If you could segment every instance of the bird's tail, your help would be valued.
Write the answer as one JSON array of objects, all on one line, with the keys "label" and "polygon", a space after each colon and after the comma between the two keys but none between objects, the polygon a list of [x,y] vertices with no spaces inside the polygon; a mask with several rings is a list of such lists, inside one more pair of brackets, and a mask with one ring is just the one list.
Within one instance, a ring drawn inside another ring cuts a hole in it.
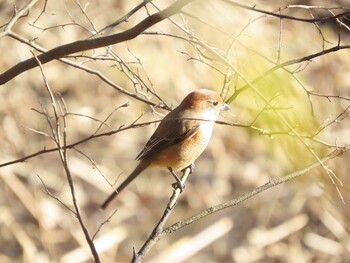
[{"label": "bird's tail", "polygon": [[104,202],[101,206],[102,209],[105,209],[108,205],[122,190],[138,176],[147,166],[148,165],[144,165],[141,161],[139,164],[134,170],[120,185]]}]

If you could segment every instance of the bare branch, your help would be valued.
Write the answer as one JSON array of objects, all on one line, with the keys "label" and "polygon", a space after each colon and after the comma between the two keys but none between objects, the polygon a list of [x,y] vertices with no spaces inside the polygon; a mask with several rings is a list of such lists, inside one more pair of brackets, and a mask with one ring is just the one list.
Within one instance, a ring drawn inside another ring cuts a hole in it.
[{"label": "bare branch", "polygon": [[[303,175],[320,166],[320,162],[316,162],[303,169],[290,174],[284,176],[278,179],[271,180],[267,183],[257,188],[250,192],[244,194],[235,199],[229,201],[206,209],[203,211],[185,220],[180,221],[168,227],[161,232],[157,237],[156,241],[172,233],[177,230],[189,225],[207,216],[218,212],[224,209],[235,206],[252,197],[273,187],[295,179]],[[321,160],[322,163],[326,163],[326,162],[339,156],[350,150],[350,144],[348,146],[334,150]]]},{"label": "bare branch", "polygon": [[[304,22],[310,23],[323,22],[331,20],[348,15],[350,14],[350,10],[349,10],[345,8],[340,8],[346,10],[348,10],[344,12],[339,14],[326,17],[307,19],[309,18],[302,18],[276,13],[273,11],[268,11],[261,9],[257,8],[254,6],[249,6],[238,3],[233,1],[227,0],[220,0],[230,5],[239,7],[245,9],[260,13],[266,14],[272,16],[282,19],[286,19]],[[326,9],[327,8],[321,7],[322,9]],[[281,8],[276,11],[278,11],[278,13]],[[291,6],[287,6],[286,8],[290,7]]]},{"label": "bare branch", "polygon": [[[177,186],[174,190],[172,195],[164,211],[162,216],[149,237],[143,245],[141,249],[136,253],[134,251],[134,254],[132,262],[135,263],[141,262],[142,260],[148,252],[156,243],[160,238],[159,237],[159,236],[163,231],[164,226],[168,219],[169,219],[170,215],[173,210],[180,195],[181,191]],[[183,177],[181,179],[182,184],[184,185],[191,171],[191,168],[186,168],[183,173]]]},{"label": "bare branch", "polygon": [[42,178],[38,175],[37,176],[41,182],[44,188],[46,194],[58,202],[64,207],[71,212],[76,216],[76,212],[61,200],[57,197],[53,195],[47,187],[45,183]]},{"label": "bare branch", "polygon": [[[133,129],[138,127],[142,127],[159,122],[159,120],[157,121],[153,121],[141,123],[138,124],[134,123],[128,126],[122,127],[119,128],[119,129],[97,134],[93,134],[85,138],[74,143],[69,144],[65,145],[65,149],[71,149],[81,144],[100,137],[109,136],[113,135],[126,130]],[[40,155],[57,151],[61,148],[58,147],[54,147],[54,148],[45,149],[38,151],[34,153],[18,159],[0,164],[0,168],[3,167],[14,164],[15,163],[23,162],[29,159]]]},{"label": "bare branch", "polygon": [[103,28],[97,32],[95,33],[93,37],[101,35],[105,31],[109,29],[111,29],[124,22],[125,22],[139,10],[147,5],[147,3],[154,1],[152,0],[145,0],[140,3],[140,4],[136,6],[130,11],[125,15],[109,25]]},{"label": "bare branch", "polygon": [[[266,71],[258,77],[251,81],[250,80],[250,84],[256,84],[258,82],[263,79],[277,70],[291,65],[296,64],[307,61],[310,61],[315,58],[318,57],[334,52],[344,49],[350,49],[350,45],[344,45],[338,46],[338,45],[307,56],[301,57],[303,58],[289,60],[275,66]],[[230,103],[235,99],[237,98],[239,94],[246,90],[250,88],[249,84],[247,84],[237,90],[226,102]]]},{"label": "bare branch", "polygon": [[[69,169],[67,155],[67,140],[65,115],[66,115],[65,109],[65,105],[58,105],[55,97],[47,81],[41,64],[39,60],[37,60],[45,85],[46,89],[49,94],[52,105],[52,108],[54,113],[56,126],[51,130],[54,132],[54,129],[57,136],[55,140],[58,150],[59,155],[64,169],[71,192],[72,200],[76,216],[78,220],[90,249],[93,256],[95,262],[99,263],[100,261],[99,255],[87,228],[83,220],[78,203],[76,197],[75,188],[72,176]],[[60,127],[60,117],[62,117],[63,127]],[[62,130],[62,135],[60,134]]]},{"label": "bare branch", "polygon": [[11,29],[14,25],[21,17],[26,16],[26,15],[32,7],[36,4],[38,0],[30,0],[21,10],[17,11],[15,8],[14,13],[14,14],[10,20],[7,24],[4,31],[1,33],[0,34],[0,38],[8,34],[11,30]]},{"label": "bare branch", "polygon": [[[193,1],[194,0],[178,0],[165,9],[146,18],[138,24],[126,31],[108,36],[78,41],[57,47],[37,56],[37,58],[42,65],[53,60],[61,58],[65,56],[79,52],[98,48],[123,42],[135,38],[146,29],[167,18],[179,12],[184,6]],[[26,71],[39,66],[35,58],[31,58],[17,64],[11,68],[0,74],[0,85],[4,84],[18,75]]]}]

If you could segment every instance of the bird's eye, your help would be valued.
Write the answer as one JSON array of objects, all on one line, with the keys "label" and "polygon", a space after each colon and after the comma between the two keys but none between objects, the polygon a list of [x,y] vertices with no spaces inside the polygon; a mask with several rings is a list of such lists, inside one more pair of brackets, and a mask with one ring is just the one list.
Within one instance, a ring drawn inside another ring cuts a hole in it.
[{"label": "bird's eye", "polygon": [[217,101],[212,101],[212,105],[215,106],[216,106],[220,103]]}]

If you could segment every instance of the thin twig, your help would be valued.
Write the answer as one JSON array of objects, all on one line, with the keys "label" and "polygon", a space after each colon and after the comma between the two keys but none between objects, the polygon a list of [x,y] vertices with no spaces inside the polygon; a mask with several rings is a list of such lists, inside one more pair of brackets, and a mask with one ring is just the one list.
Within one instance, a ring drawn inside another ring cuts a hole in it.
[{"label": "thin twig", "polygon": [[[323,22],[335,19],[336,18],[342,17],[350,14],[350,11],[346,9],[347,11],[344,12],[339,14],[325,17],[317,18],[311,18],[313,19],[307,18],[302,18],[276,13],[273,11],[268,11],[261,9],[257,8],[254,6],[249,6],[236,2],[229,0],[220,0],[230,5],[238,7],[256,12],[266,14],[270,16],[273,16],[282,19],[286,19],[298,21],[303,22],[312,23],[319,22]],[[328,8],[324,8],[322,9],[326,9]],[[279,10],[280,9],[276,10],[279,11]]]},{"label": "thin twig", "polygon": [[95,33],[92,37],[97,37],[102,35],[103,31],[105,31],[111,29],[124,22],[127,22],[130,17],[134,15],[137,11],[146,6],[146,4],[154,0],[143,0],[140,4],[135,7],[125,15],[120,18],[112,23],[106,26],[100,30]]},{"label": "thin twig", "polygon": [[[59,58],[58,60],[62,62],[75,68],[81,69],[82,70],[88,73],[96,76],[101,80],[116,90],[134,99],[138,100],[151,106],[157,106],[158,104],[140,97],[117,84],[112,81],[99,71],[98,70],[94,70],[66,58]],[[8,36],[17,40],[23,43],[40,52],[48,52],[47,50],[36,44],[32,42],[13,32],[9,32]]]},{"label": "thin twig", "polygon": [[[320,162],[318,161],[314,163],[303,169],[287,175],[282,177],[278,179],[271,180],[267,183],[257,188],[250,192],[243,194],[237,198],[221,204],[208,208],[201,212],[185,220],[180,221],[168,227],[161,232],[157,237],[157,241],[162,238],[170,234],[175,231],[191,224],[207,216],[215,213],[221,210],[237,205],[250,198],[273,187],[292,180],[303,175],[320,166]],[[328,161],[337,157],[350,150],[350,144],[348,146],[336,149],[330,153],[324,158],[320,161],[323,163],[329,162]]]},{"label": "thin twig", "polygon": [[[125,31],[104,37],[82,40],[59,46],[37,56],[37,58],[42,65],[56,59],[75,53],[107,46],[123,42],[132,39],[136,37],[148,28],[165,19],[177,13],[185,6],[195,0],[178,0],[163,10],[147,17],[135,26]],[[0,85],[4,84],[18,75],[39,65],[36,59],[30,58],[17,64],[0,74]]]},{"label": "thin twig", "polygon": [[[55,116],[55,132],[57,136],[55,141],[57,146],[60,159],[64,169],[71,192],[72,201],[74,208],[76,216],[84,234],[86,240],[88,244],[93,257],[95,263],[100,263],[100,258],[92,239],[86,226],[83,220],[80,210],[76,197],[75,188],[72,176],[69,169],[67,154],[67,136],[66,132],[67,128],[65,118],[66,113],[64,105],[57,105],[57,101],[48,83],[41,64],[39,60],[37,60],[45,85],[47,91],[48,91],[50,99],[52,104],[52,108]],[[62,119],[63,126],[61,129],[60,122],[60,116]]]},{"label": "thin twig", "polygon": [[26,15],[29,11],[38,1],[39,0],[30,0],[20,11],[14,10],[14,14],[11,18],[9,22],[7,24],[4,31],[1,33],[0,34],[0,38],[8,34],[11,30],[14,25],[21,17],[26,16]]},{"label": "thin twig", "polygon": [[44,188],[46,194],[58,202],[64,207],[71,212],[76,216],[76,212],[70,207],[57,197],[50,192],[42,178],[37,174],[37,176],[41,182]]}]

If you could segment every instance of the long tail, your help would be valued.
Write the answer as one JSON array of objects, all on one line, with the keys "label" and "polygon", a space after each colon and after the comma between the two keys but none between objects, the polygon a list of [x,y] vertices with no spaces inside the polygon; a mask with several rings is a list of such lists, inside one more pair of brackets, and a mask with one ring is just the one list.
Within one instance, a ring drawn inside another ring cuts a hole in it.
[{"label": "long tail", "polygon": [[122,190],[138,176],[147,166],[145,166],[141,161],[139,164],[134,170],[121,184],[104,202],[101,206],[102,209],[105,209],[108,205]]}]

